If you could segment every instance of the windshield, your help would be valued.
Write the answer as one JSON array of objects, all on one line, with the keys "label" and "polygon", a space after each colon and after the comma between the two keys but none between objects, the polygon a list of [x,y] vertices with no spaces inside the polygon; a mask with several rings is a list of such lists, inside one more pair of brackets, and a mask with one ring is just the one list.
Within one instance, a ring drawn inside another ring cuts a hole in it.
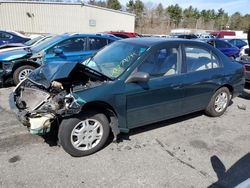
[{"label": "windshield", "polygon": [[62,36],[60,35],[56,35],[58,36],[55,36],[51,38],[47,39],[49,40],[44,40],[33,47],[32,46],[31,50],[36,53],[39,52],[52,45],[61,39],[62,39]]},{"label": "windshield", "polygon": [[32,39],[27,41],[27,42],[24,43],[25,45],[30,46],[37,42],[39,40],[43,38],[45,36],[39,36],[37,37]]},{"label": "windshield", "polygon": [[131,44],[124,42],[118,41],[111,44],[100,51],[94,56],[82,62],[82,64],[91,68],[99,72],[108,77],[113,79],[118,77],[132,64],[146,51],[148,47]]}]

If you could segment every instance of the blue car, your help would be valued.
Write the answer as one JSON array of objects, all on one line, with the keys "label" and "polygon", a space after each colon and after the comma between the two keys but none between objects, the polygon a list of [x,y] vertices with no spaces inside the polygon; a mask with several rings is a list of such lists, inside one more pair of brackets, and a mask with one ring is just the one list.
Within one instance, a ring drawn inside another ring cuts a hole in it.
[{"label": "blue car", "polygon": [[235,46],[239,48],[240,49],[244,46],[248,45],[247,44],[246,39],[226,39],[224,40]]},{"label": "blue car", "polygon": [[231,44],[230,43],[223,40],[222,39],[214,38],[215,39],[210,39],[206,40],[205,38],[205,41],[209,44],[220,50],[222,53],[232,59],[235,59],[240,56],[239,55],[240,49],[237,47]]},{"label": "blue car", "polygon": [[93,54],[98,50],[108,44],[116,40],[119,40],[120,38],[107,34],[88,34],[66,33],[64,34],[58,35],[42,42],[37,45],[30,48],[11,49],[0,52],[0,82],[4,83],[8,81],[13,81],[15,85],[16,85],[25,78],[31,71],[45,63],[58,62],[77,62],[82,61]]},{"label": "blue car", "polygon": [[17,32],[11,31],[1,31],[0,29],[0,45],[12,43],[24,43],[30,40],[31,39]]}]

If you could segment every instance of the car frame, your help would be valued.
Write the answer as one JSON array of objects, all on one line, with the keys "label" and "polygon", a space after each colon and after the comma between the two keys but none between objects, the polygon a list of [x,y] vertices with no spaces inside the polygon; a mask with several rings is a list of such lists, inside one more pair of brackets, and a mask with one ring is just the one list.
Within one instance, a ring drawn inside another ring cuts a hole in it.
[{"label": "car frame", "polygon": [[[197,41],[176,39],[144,38],[138,39],[134,38],[115,42],[99,51],[91,58],[75,65],[68,63],[61,65],[50,64],[42,66],[35,71],[25,80],[16,87],[11,98],[16,106],[19,120],[28,127],[31,133],[36,134],[50,132],[51,122],[60,122],[58,135],[59,141],[65,151],[74,156],[83,156],[91,154],[101,149],[107,140],[111,130],[115,140],[120,132],[129,132],[130,129],[183,115],[197,111],[204,110],[210,116],[217,117],[224,113],[231,99],[237,96],[242,92],[244,85],[244,69],[242,64],[231,61],[218,50],[205,43]],[[176,55],[175,73],[156,75],[145,69],[148,61],[152,62],[151,57],[162,59],[164,55],[168,55],[167,49],[174,49],[175,53],[165,57],[167,63],[171,62],[172,55]],[[104,69],[109,69],[112,65],[112,58],[119,58],[118,63],[124,67],[121,72],[115,65],[111,70],[111,74],[105,73]],[[122,53],[126,53],[126,49],[134,49],[129,56],[120,57]],[[207,54],[211,61],[207,62],[207,58],[199,58]],[[111,58],[111,63],[107,64],[105,58]],[[119,53],[118,57],[113,57],[111,53]],[[121,49],[121,53],[113,51]],[[96,62],[97,58],[103,65]],[[133,54],[136,50],[139,54]],[[112,77],[113,73],[117,76]]]}]

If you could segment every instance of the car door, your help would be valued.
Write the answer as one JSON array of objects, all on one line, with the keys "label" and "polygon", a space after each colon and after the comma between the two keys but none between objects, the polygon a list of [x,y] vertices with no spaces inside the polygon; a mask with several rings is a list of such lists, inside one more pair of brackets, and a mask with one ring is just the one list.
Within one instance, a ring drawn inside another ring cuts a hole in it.
[{"label": "car door", "polygon": [[185,92],[185,97],[183,101],[183,107],[182,109],[184,114],[189,113],[200,110],[205,109],[212,96],[214,91],[218,85],[222,76],[223,76],[222,72],[221,65],[219,58],[210,50],[205,47],[199,46],[190,45],[192,44],[183,46],[183,51],[184,63],[183,61],[184,68],[185,78],[183,82],[183,88]]},{"label": "car door", "polygon": [[149,74],[151,79],[146,83],[127,83],[125,87],[126,87],[126,98],[127,120],[127,124],[128,128],[132,128],[151,123],[163,120],[169,118],[174,117],[179,115],[181,110],[181,102],[183,98],[184,94],[180,85],[184,77],[180,74],[180,61],[181,63],[180,48],[177,46],[170,46],[164,45],[151,52],[149,56],[142,62],[135,71],[138,72],[145,72]]},{"label": "car door", "polygon": [[47,50],[46,49],[45,59],[46,63],[54,61],[69,61],[76,62],[85,60],[88,55],[89,55],[87,51],[86,50],[86,37],[77,37],[73,38],[67,39],[55,45]]}]

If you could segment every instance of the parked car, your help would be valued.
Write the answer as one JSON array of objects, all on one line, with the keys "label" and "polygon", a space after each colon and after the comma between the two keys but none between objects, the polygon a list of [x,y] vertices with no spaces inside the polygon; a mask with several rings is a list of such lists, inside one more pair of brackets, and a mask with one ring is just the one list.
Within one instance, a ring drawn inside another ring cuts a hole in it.
[{"label": "parked car", "polygon": [[171,37],[176,38],[190,39],[197,39],[198,37],[194,34],[174,34],[176,35],[171,35]]},{"label": "parked car", "polygon": [[11,43],[24,43],[28,41],[29,39],[30,41],[30,38],[23,35],[17,32],[11,31],[4,31],[0,30],[0,45]]},{"label": "parked car", "polygon": [[239,52],[240,52],[239,48],[227,42],[222,39],[219,39],[215,38],[213,39],[206,39],[208,40],[204,39],[204,41],[205,41],[209,44],[220,50],[221,52],[227,56],[232,59],[235,59],[239,57]]},{"label": "parked car", "polygon": [[240,50],[240,51],[239,55],[241,59],[244,55],[245,56],[249,55],[249,49],[250,51],[249,46],[250,45],[245,45],[247,46],[243,46]]},{"label": "parked car", "polygon": [[236,35],[235,31],[216,31],[209,33],[214,36],[216,38],[220,38],[231,37],[235,37]]},{"label": "parked car", "polygon": [[98,50],[108,44],[116,40],[121,39],[107,34],[74,34],[66,33],[64,34],[55,36],[50,39],[40,43],[30,48],[25,48],[9,50],[0,53],[0,81],[5,82],[9,80],[13,80],[14,84],[18,84],[22,80],[33,70],[41,65],[45,63],[49,63],[55,61],[82,61],[89,56],[93,54]]},{"label": "parked car", "polygon": [[207,39],[214,38],[214,36],[208,33],[196,33],[198,34],[194,34],[199,38],[205,39],[203,38]]},{"label": "parked car", "polygon": [[41,42],[45,40],[47,40],[47,39],[52,37],[52,35],[46,36],[41,35],[35,38],[31,39],[24,43],[9,43],[1,45],[0,46],[0,52],[1,54],[1,49],[4,49],[18,47],[29,47],[34,46]]},{"label": "parked car", "polygon": [[131,32],[127,32],[115,31],[111,31],[106,33],[111,34],[124,39],[127,38],[141,37],[142,36],[137,33]]},{"label": "parked car", "polygon": [[224,40],[237,47],[240,49],[244,46],[248,45],[247,44],[247,42],[245,40],[241,39],[224,39]]},{"label": "parked car", "polygon": [[58,136],[59,141],[64,150],[73,156],[83,156],[91,154],[102,148],[106,142],[111,130],[115,139],[120,132],[129,132],[130,129],[197,111],[204,110],[207,115],[215,117],[221,116],[226,110],[231,99],[241,93],[244,86],[244,69],[241,63],[231,61],[218,50],[203,42],[188,40],[153,38],[132,38],[114,42],[96,53],[95,55],[80,63],[53,63],[42,66],[31,73],[29,77],[20,83],[15,89],[12,99],[18,110],[19,120],[28,127],[30,132],[34,134],[41,134],[49,132],[53,122],[57,124],[61,119]]}]

